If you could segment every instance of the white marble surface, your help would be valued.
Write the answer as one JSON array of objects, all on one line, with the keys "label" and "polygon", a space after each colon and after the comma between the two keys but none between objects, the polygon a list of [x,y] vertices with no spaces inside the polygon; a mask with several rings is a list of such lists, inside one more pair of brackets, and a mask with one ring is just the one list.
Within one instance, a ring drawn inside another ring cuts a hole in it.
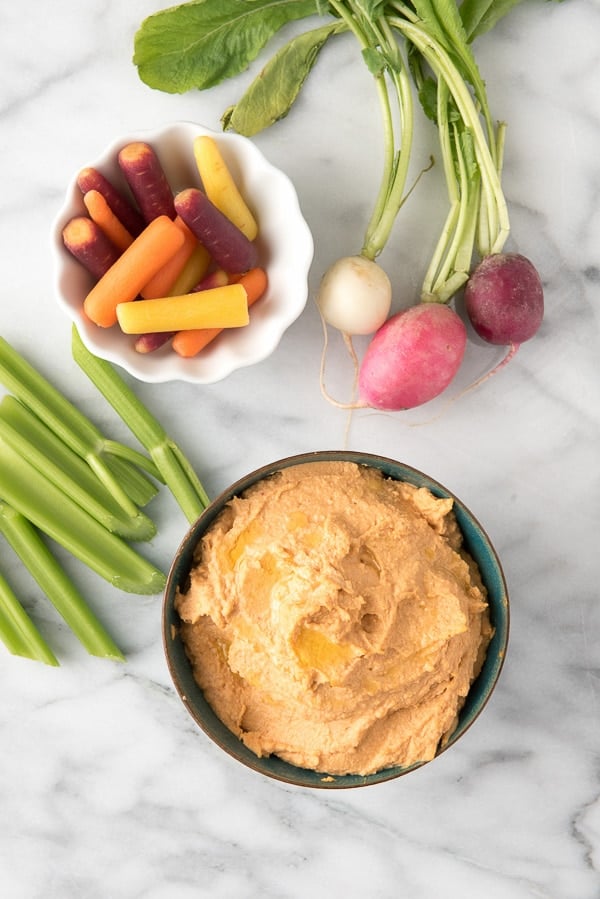
[{"label": "white marble surface", "polygon": [[[512,626],[509,654],[499,685],[482,717],[456,747],[420,771],[388,784],[350,792],[305,792],[263,779],[225,757],[196,730],[171,688],[160,641],[160,599],[120,595],[73,564],[72,572],[128,654],[125,666],[88,658],[16,564],[6,568],[62,659],[57,671],[0,653],[0,893],[8,899],[188,899],[192,897],[372,897],[524,899],[594,899],[600,895],[600,607],[599,584],[600,292],[600,6],[597,0],[569,0],[559,5],[530,0],[480,43],[478,55],[497,116],[509,120],[504,179],[514,227],[511,245],[534,258],[544,277],[548,311],[540,333],[500,375],[432,421],[435,407],[400,416],[358,412],[351,418],[326,404],[319,391],[320,324],[312,303],[269,360],[207,388],[178,384],[139,387],[139,392],[188,452],[212,495],[255,466],[303,450],[346,447],[391,455],[426,471],[458,493],[485,524],[501,556],[511,592]],[[3,7],[0,16],[0,116],[1,130],[0,245],[2,249],[0,333],[30,355],[102,425],[127,435],[71,361],[69,327],[52,298],[49,227],[69,177],[119,133],[185,118],[218,128],[221,111],[238,97],[246,76],[207,93],[169,97],[141,84],[131,61],[133,34],[144,16],[165,4],[23,0]],[[310,287],[335,256],[357,249],[378,176],[380,136],[376,97],[349,38],[326,49],[293,114],[256,141],[294,180],[317,245]],[[383,260],[394,281],[398,303],[407,303],[417,289],[443,205],[438,173],[431,172],[403,211]],[[187,523],[164,494],[151,509],[161,529],[150,550],[158,563],[167,566]],[[338,396],[348,387],[347,356],[335,345],[329,349],[328,384]],[[472,342],[458,386],[465,385],[491,362],[490,352]],[[426,160],[431,134],[421,127],[414,166]]]}]

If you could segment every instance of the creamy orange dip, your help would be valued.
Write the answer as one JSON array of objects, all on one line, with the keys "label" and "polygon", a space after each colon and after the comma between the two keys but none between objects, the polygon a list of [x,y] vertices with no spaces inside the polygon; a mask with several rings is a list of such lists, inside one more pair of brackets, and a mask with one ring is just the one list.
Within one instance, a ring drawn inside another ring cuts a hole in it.
[{"label": "creamy orange dip", "polygon": [[450,499],[438,499],[429,490],[386,478],[376,470],[341,461],[297,464],[260,482],[229,503],[198,544],[189,590],[176,598],[182,637],[197,680],[218,717],[258,756],[274,754],[293,764],[333,775],[372,773],[384,768],[430,760],[455,728],[462,704],[482,664],[491,635],[486,594],[475,564],[464,551]]}]

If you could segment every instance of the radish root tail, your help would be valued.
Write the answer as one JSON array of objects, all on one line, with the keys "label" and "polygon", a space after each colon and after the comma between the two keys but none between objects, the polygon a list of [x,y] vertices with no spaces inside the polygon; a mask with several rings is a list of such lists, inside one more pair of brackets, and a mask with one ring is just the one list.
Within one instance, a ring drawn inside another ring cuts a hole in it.
[{"label": "radish root tail", "polygon": [[485,373],[466,387],[456,395],[448,399],[438,414],[422,422],[412,423],[409,427],[419,427],[430,424],[440,419],[454,403],[461,399],[466,395],[479,387],[490,378],[496,374],[503,368],[513,359],[521,344],[513,344],[509,346],[504,357],[490,370]]},{"label": "radish root tail", "polygon": [[[326,360],[329,338],[326,321],[317,305],[321,321],[324,336],[320,367],[320,387],[322,395],[326,401],[337,408],[353,411],[359,409],[367,408],[367,404],[355,400],[349,403],[343,403],[334,399],[327,391],[325,383],[325,374]],[[354,366],[353,395],[355,394],[358,377],[359,367],[358,359],[353,345],[351,336],[349,334],[342,332],[345,344]]]}]

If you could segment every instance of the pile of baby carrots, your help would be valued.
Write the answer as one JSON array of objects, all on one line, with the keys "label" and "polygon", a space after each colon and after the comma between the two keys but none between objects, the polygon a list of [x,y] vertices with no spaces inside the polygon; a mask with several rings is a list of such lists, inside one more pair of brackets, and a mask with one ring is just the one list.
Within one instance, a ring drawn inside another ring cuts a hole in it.
[{"label": "pile of baby carrots", "polygon": [[116,155],[124,187],[108,179],[98,168],[85,167],[76,178],[87,212],[72,218],[61,231],[65,248],[89,271],[95,281],[83,302],[83,312],[92,322],[105,329],[116,325],[126,334],[134,335],[135,350],[147,354],[169,342],[176,353],[185,358],[196,356],[224,330],[249,324],[249,307],[264,295],[268,284],[267,273],[260,264],[256,242],[258,223],[242,195],[213,137],[201,134],[194,139],[193,150],[201,184],[173,192],[155,148],[143,141],[128,142]]}]

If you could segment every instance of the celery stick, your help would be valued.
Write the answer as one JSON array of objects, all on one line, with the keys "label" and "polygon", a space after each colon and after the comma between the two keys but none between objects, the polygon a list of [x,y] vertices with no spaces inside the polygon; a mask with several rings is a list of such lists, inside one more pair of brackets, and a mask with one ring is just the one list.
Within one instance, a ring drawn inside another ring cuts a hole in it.
[{"label": "celery stick", "polygon": [[109,531],[51,482],[7,443],[0,438],[0,497],[40,529],[89,567],[116,587],[124,591],[143,594],[154,594],[162,591],[166,580],[164,574],[140,555],[119,537]]},{"label": "celery stick", "polygon": [[156,533],[156,528],[151,519],[137,510],[135,516],[127,516],[114,498],[92,472],[90,468],[39,419],[14,397],[7,395],[0,403],[0,436],[51,481],[107,528],[125,538],[136,540],[150,540]]},{"label": "celery stick", "polygon": [[35,626],[5,578],[0,573],[0,639],[11,654],[29,658],[55,667],[60,664],[54,654]]},{"label": "celery stick", "polygon": [[127,461],[115,456],[106,456],[105,461],[107,467],[118,481],[132,501],[139,507],[144,507],[158,494],[158,488],[154,482],[140,470]]},{"label": "celery stick", "polygon": [[0,500],[0,530],[14,551],[19,557],[48,598],[73,632],[90,654],[122,661],[124,656],[111,637],[86,603],[84,599],[48,547],[35,527],[17,511]]},{"label": "celery stick", "polygon": [[[0,382],[36,414],[75,452],[85,460],[128,515],[136,515],[136,507],[115,476],[103,457],[108,443],[98,428],[10,345],[5,339],[0,337]],[[154,476],[158,476],[155,464],[142,453],[114,441],[110,441],[110,452],[117,452],[121,457],[142,468]]]},{"label": "celery stick", "polygon": [[160,423],[143,404],[111,364],[93,355],[83,344],[75,326],[72,328],[72,351],[74,359],[108,401],[151,456],[167,485],[189,521],[194,522],[209,503],[209,498],[186,456],[178,445],[169,437]]}]

